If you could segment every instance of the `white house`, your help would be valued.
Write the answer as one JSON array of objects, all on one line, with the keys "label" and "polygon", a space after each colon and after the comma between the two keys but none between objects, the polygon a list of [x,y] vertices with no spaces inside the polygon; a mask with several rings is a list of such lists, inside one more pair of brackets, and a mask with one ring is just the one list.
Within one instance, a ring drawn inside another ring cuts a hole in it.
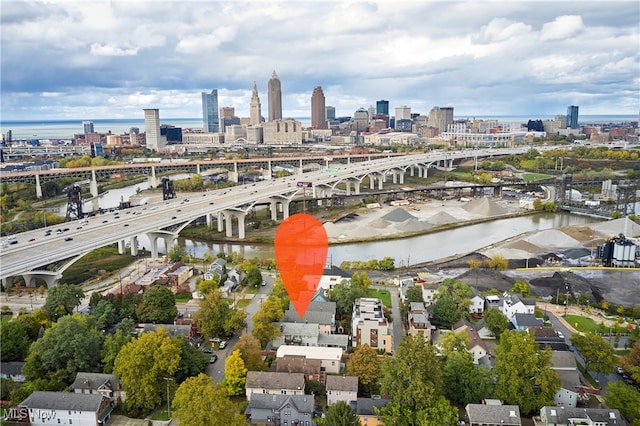
[{"label": "white house", "polygon": [[330,268],[325,268],[319,282],[318,287],[326,291],[333,289],[334,286],[341,283],[344,279],[345,281],[350,282],[352,274],[337,267],[332,265]]},{"label": "white house", "polygon": [[571,352],[565,351],[553,351],[552,358],[552,367],[557,373],[561,380],[561,387],[556,393],[554,397],[554,403],[558,406],[572,408],[577,406],[579,394],[578,389],[581,385],[575,357]]},{"label": "white house", "polygon": [[288,356],[303,356],[309,359],[317,359],[321,361],[321,371],[331,374],[338,374],[341,372],[343,351],[341,348],[331,347],[296,346],[288,345],[283,345],[277,348],[276,357],[278,359]]},{"label": "white house", "polygon": [[22,369],[25,363],[20,361],[10,361],[6,362],[0,362],[0,378],[10,380],[14,382],[25,382],[25,377],[23,373],[22,374]]},{"label": "white house", "polygon": [[536,304],[535,299],[524,298],[517,294],[503,293],[503,303],[501,311],[505,314],[510,322],[513,316],[518,313],[521,314],[534,314]]},{"label": "white house", "polygon": [[473,356],[474,364],[479,364],[479,360],[487,355],[488,351],[486,344],[482,340],[477,332],[471,323],[465,320],[460,320],[452,325],[452,331],[457,333],[462,332],[466,334],[470,342],[468,350]]},{"label": "white house", "polygon": [[373,298],[357,298],[354,304],[352,318],[352,336],[353,334],[352,346],[357,347],[367,344],[374,349],[383,349],[387,352],[392,352],[392,338],[389,324],[384,315],[382,300]]},{"label": "white house", "polygon": [[265,372],[255,371],[248,371],[246,378],[245,388],[247,400],[251,400],[252,394],[292,395],[304,395],[305,385],[304,373]]},{"label": "white house", "polygon": [[110,402],[109,398],[99,394],[82,394],[67,392],[35,391],[18,405],[17,412],[20,416],[27,415],[31,425],[36,426],[71,425],[96,426],[105,424],[113,409]]},{"label": "white house", "polygon": [[111,401],[117,404],[123,403],[126,399],[126,394],[121,385],[119,378],[116,375],[99,373],[78,372],[74,382],[71,387],[75,393],[86,394],[100,394],[106,397]]},{"label": "white house", "polygon": [[348,404],[355,403],[357,400],[358,386],[358,376],[340,376],[328,375],[326,379],[327,405],[331,406],[339,401],[343,401]]},{"label": "white house", "polygon": [[484,311],[485,303],[485,299],[483,295],[476,289],[472,287],[472,293],[473,297],[471,299],[471,303],[469,307],[469,312],[472,314],[482,314]]}]

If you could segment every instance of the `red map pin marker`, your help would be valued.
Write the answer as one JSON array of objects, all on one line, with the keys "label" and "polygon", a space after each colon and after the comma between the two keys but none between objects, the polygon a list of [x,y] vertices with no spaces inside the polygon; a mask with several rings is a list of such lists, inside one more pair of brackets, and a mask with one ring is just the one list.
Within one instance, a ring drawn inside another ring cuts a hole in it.
[{"label": "red map pin marker", "polygon": [[315,293],[324,269],[328,248],[328,240],[326,232],[322,224],[313,216],[304,213],[291,215],[278,226],[275,237],[275,248],[276,262],[285,287],[294,306],[299,315],[303,317]]}]

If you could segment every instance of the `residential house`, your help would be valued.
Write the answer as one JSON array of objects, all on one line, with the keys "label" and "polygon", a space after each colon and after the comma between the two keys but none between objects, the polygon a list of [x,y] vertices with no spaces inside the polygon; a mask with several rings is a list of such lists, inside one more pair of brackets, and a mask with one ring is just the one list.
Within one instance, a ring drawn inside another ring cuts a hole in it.
[{"label": "residential house", "polygon": [[502,311],[507,317],[511,321],[514,315],[518,313],[525,314],[534,314],[536,304],[535,299],[525,298],[517,294],[512,294],[505,292],[503,295],[503,300]]},{"label": "residential house", "polygon": [[248,423],[254,425],[303,426],[316,426],[313,417],[315,399],[313,395],[284,395],[254,394],[245,411],[246,418]]},{"label": "residential house", "polygon": [[408,334],[412,336],[420,335],[424,338],[430,341],[431,337],[431,332],[432,326],[429,320],[425,305],[421,302],[411,302],[409,307],[408,318]]},{"label": "residential house", "polygon": [[358,398],[356,404],[355,411],[359,419],[362,426],[384,426],[376,410],[379,410],[385,407],[392,400],[390,399],[375,397],[370,398]]},{"label": "residential house", "polygon": [[571,426],[575,425],[594,426],[620,426],[626,424],[620,414],[619,410],[615,409],[583,408],[556,407],[554,406],[545,406],[540,409],[540,422],[542,426]]},{"label": "residential house", "polygon": [[226,267],[227,261],[222,258],[216,258],[211,264],[208,269],[204,274],[204,280],[211,280],[215,276],[221,278],[226,272]]},{"label": "residential house", "polygon": [[485,298],[485,311],[489,309],[497,309],[501,311],[502,313],[502,309],[503,301],[502,297],[495,295],[487,295]]},{"label": "residential house", "polygon": [[327,405],[331,406],[339,401],[343,401],[349,405],[350,404],[357,401],[358,387],[358,376],[341,376],[329,375],[326,380]]},{"label": "residential house", "polygon": [[382,300],[373,298],[357,298],[354,304],[352,318],[352,345],[356,347],[367,344],[374,349],[383,349],[387,352],[392,352],[392,338],[389,324],[384,315]]},{"label": "residential house", "polygon": [[292,304],[285,313],[283,322],[318,324],[319,328],[319,333],[328,335],[335,333],[336,329],[335,316],[336,310],[336,306],[335,302],[311,302],[302,318]]},{"label": "residential house", "polygon": [[196,329],[193,325],[187,324],[180,325],[176,324],[161,324],[141,323],[136,326],[136,330],[140,335],[140,333],[156,331],[160,328],[164,328],[172,337],[181,336],[186,337],[184,338],[189,339],[196,333]]},{"label": "residential house", "polygon": [[73,425],[92,426],[103,425],[108,420],[113,409],[109,398],[99,394],[82,394],[67,392],[35,391],[18,405],[18,413],[27,414],[23,412],[27,410],[30,423],[33,426]]},{"label": "residential house", "polygon": [[108,398],[112,403],[119,404],[126,400],[126,393],[122,388],[119,378],[112,374],[78,372],[74,382],[71,387],[75,393],[86,394],[100,394]]},{"label": "residential house", "polygon": [[25,362],[15,361],[10,361],[8,362],[0,362],[0,378],[10,380],[14,382],[25,382],[25,377],[22,372]]},{"label": "residential house", "polygon": [[471,303],[469,309],[470,314],[480,315],[483,314],[485,306],[485,299],[483,295],[474,287],[471,288],[472,292]]},{"label": "residential house", "polygon": [[532,327],[537,327],[545,325],[543,319],[535,317],[535,314],[515,313],[511,319],[511,323],[516,331],[525,331]]},{"label": "residential house", "polygon": [[[438,289],[442,280],[441,276],[439,280],[426,280],[422,278],[419,278],[415,285],[420,288],[421,287],[423,300],[426,306],[432,305],[435,301],[435,297]],[[423,276],[419,272],[419,277]]]},{"label": "residential house", "polygon": [[332,290],[335,285],[339,284],[345,279],[347,283],[351,281],[352,274],[339,268],[339,267],[333,265],[329,268],[325,268],[321,277],[319,281],[318,287],[325,291]]},{"label": "residential house", "polygon": [[310,359],[300,355],[290,355],[275,359],[271,365],[271,371],[275,371],[281,373],[303,373],[306,381],[313,380],[321,383],[325,383],[326,375],[322,369],[322,361],[318,359]]},{"label": "residential house", "polygon": [[404,276],[402,277],[397,277],[393,279],[395,285],[399,287],[409,287],[414,286],[414,278],[411,276]]},{"label": "residential house", "polygon": [[518,405],[502,405],[498,403],[496,404],[467,404],[465,408],[469,421],[470,426],[521,426],[522,424],[520,416],[520,411]]},{"label": "residential house", "polygon": [[571,353],[566,351],[553,351],[552,360],[552,367],[557,373],[561,380],[561,387],[556,393],[554,397],[554,403],[558,406],[562,406],[568,408],[573,408],[577,406],[579,395],[579,388],[581,387],[580,376],[577,368],[575,356]]},{"label": "residential house", "polygon": [[304,395],[305,383],[304,374],[300,373],[258,372],[260,371],[247,371],[245,388],[247,400],[251,400],[254,394],[299,395]]},{"label": "residential house", "polygon": [[321,371],[330,374],[338,374],[342,371],[343,365],[342,361],[343,349],[339,348],[305,346],[283,345],[277,348],[276,357],[277,360],[287,356],[303,356],[308,359],[321,361]]},{"label": "residential house", "polygon": [[558,337],[557,333],[553,328],[542,326],[537,326],[533,327],[529,327],[528,332],[533,335],[535,341],[541,349],[548,347],[555,351],[568,351],[568,347],[566,341],[562,338]]},{"label": "residential house", "polygon": [[279,324],[281,335],[272,340],[272,346],[276,348],[282,345],[316,346],[318,346],[319,330],[319,325],[315,323],[299,323],[283,322]]},{"label": "residential house", "polygon": [[484,358],[488,353],[487,345],[483,342],[478,333],[470,322],[465,320],[460,320],[453,324],[452,329],[453,332],[464,332],[467,336],[469,340],[469,346],[468,350],[473,356],[474,364],[479,364],[480,359]]}]

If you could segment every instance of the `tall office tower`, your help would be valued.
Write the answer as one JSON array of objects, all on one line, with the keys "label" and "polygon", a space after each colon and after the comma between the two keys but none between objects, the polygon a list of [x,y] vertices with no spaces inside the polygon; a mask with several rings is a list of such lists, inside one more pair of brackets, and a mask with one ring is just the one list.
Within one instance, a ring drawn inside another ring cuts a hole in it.
[{"label": "tall office tower", "polygon": [[251,101],[250,106],[250,120],[249,125],[259,125],[261,121],[261,106],[259,98],[257,88],[255,80],[254,82]]},{"label": "tall office tower", "polygon": [[380,100],[376,102],[376,114],[380,114],[389,115],[389,101],[385,100]]},{"label": "tall office tower", "polygon": [[360,108],[354,112],[352,120],[352,130],[357,132],[366,131],[369,126],[369,115],[367,110],[363,108]]},{"label": "tall office tower", "polygon": [[83,133],[86,134],[90,133],[94,133],[94,123],[91,121],[83,121]]},{"label": "tall office tower", "polygon": [[395,117],[396,121],[398,120],[402,120],[411,119],[411,108],[405,105],[406,106],[401,106],[396,108],[395,111]]},{"label": "tall office tower", "polygon": [[202,92],[202,102],[203,124],[203,131],[206,133],[215,133],[219,132],[218,98],[218,94],[217,89],[213,89],[210,94]]},{"label": "tall office tower", "polygon": [[224,107],[220,108],[220,118],[233,118],[235,115],[235,108],[230,106],[226,106],[228,107]]},{"label": "tall office tower", "polygon": [[371,104],[367,110],[369,115],[369,117],[373,117],[376,113],[376,107],[375,107],[372,105]]},{"label": "tall office tower", "polygon": [[334,106],[326,106],[325,109],[326,120],[329,121],[335,120],[336,116],[335,113],[336,111]]},{"label": "tall office tower", "polygon": [[282,104],[281,83],[274,69],[273,74],[271,78],[268,83],[268,106],[269,122],[277,119],[282,119]]},{"label": "tall office tower", "polygon": [[441,132],[447,131],[449,125],[453,123],[453,114],[454,110],[453,107],[433,107],[429,113],[428,126],[438,129],[438,133],[443,133]]},{"label": "tall office tower", "polygon": [[313,129],[326,129],[327,127],[326,121],[325,98],[323,91],[321,86],[316,86],[313,91],[311,99],[311,125]]},{"label": "tall office tower", "polygon": [[574,129],[578,129],[578,113],[579,107],[574,105],[572,105],[567,107],[567,128]]},{"label": "tall office tower", "polygon": [[160,132],[160,128],[159,109],[144,109],[145,126],[146,140],[146,148],[156,151],[159,149],[164,147]]}]

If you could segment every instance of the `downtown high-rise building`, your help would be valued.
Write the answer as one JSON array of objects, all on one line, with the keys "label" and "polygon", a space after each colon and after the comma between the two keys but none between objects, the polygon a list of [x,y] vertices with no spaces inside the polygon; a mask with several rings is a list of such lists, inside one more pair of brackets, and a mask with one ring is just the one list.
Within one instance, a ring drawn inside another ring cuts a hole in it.
[{"label": "downtown high-rise building", "polygon": [[434,107],[429,111],[428,125],[431,127],[436,128],[439,134],[448,130],[448,126],[453,124],[454,111],[454,107]]},{"label": "downtown high-rise building", "polygon": [[570,105],[567,109],[567,115],[566,124],[568,129],[577,129],[579,128],[578,123],[579,107],[574,105]]},{"label": "downtown high-rise building", "polygon": [[94,133],[94,123],[91,121],[83,121],[83,133],[85,134]]},{"label": "downtown high-rise building", "polygon": [[325,98],[323,91],[321,86],[316,86],[313,91],[311,98],[311,127],[314,129],[326,129],[327,127],[326,119]]},{"label": "downtown high-rise building", "polygon": [[331,121],[336,119],[336,110],[334,106],[326,106],[325,109],[325,116],[327,121]]},{"label": "downtown high-rise building", "polygon": [[282,102],[281,83],[279,78],[275,70],[274,70],[271,78],[268,83],[268,120],[271,121],[279,119],[282,119]]},{"label": "downtown high-rise building", "polygon": [[379,100],[377,101],[376,102],[376,114],[380,114],[389,115],[389,101],[387,100]]},{"label": "downtown high-rise building", "polygon": [[166,139],[163,141],[160,130],[159,109],[144,109],[146,147],[151,150],[157,151],[166,145]]},{"label": "downtown high-rise building", "polygon": [[250,120],[249,124],[253,126],[259,125],[261,122],[261,106],[256,83],[254,80],[253,90],[252,91],[252,96],[250,104]]},{"label": "downtown high-rise building", "polygon": [[210,94],[202,91],[202,102],[203,124],[203,131],[206,133],[217,133],[220,129],[219,125],[218,104],[218,94],[217,89],[213,89]]}]

